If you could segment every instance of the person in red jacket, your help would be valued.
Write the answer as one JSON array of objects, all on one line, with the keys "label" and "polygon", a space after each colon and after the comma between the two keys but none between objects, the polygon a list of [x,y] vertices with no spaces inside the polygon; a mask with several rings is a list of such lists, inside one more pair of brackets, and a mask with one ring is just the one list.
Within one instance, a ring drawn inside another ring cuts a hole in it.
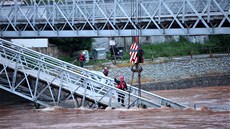
[{"label": "person in red jacket", "polygon": [[103,74],[106,76],[108,76],[109,72],[108,68],[106,66],[103,71]]},{"label": "person in red jacket", "polygon": [[85,57],[84,53],[82,53],[79,55],[80,67],[83,67],[85,59]]},{"label": "person in red jacket", "polygon": [[[120,81],[118,81],[115,77],[114,80],[118,85],[117,86],[117,88],[125,91],[127,90],[127,86],[125,80],[124,81],[124,76],[120,76]],[[124,105],[125,107],[124,103],[124,100],[125,94],[118,92],[118,102],[121,102],[123,107]]]}]

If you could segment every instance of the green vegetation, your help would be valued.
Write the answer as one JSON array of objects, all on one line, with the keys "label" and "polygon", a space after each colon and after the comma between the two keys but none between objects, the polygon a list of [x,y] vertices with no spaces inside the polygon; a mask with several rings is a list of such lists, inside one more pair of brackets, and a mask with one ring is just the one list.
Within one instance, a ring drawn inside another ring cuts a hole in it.
[{"label": "green vegetation", "polygon": [[[65,56],[60,56],[59,59],[64,61],[67,62],[71,63],[72,64],[79,66],[80,64],[78,60],[77,61],[75,57]],[[90,59],[89,62],[86,63],[85,61],[84,65],[94,65],[103,66],[101,68],[105,67],[101,64],[103,63],[112,61],[110,60],[106,60],[108,59],[102,60],[94,60]]]},{"label": "green vegetation", "polygon": [[74,57],[67,56],[63,56],[63,55],[59,57],[59,59],[65,61],[66,62],[73,63],[75,59]]},{"label": "green vegetation", "polygon": [[[198,43],[192,43],[185,41],[181,41],[179,42],[169,42],[165,43],[155,44],[146,43],[142,44],[142,48],[144,51],[144,57],[145,59],[149,59],[159,57],[164,57],[181,56],[190,55],[191,53],[195,54],[199,54],[199,53],[198,49],[201,48],[202,45]],[[129,57],[129,53],[126,53],[124,57],[126,59],[130,58]]]},{"label": "green vegetation", "polygon": [[[175,41],[157,44],[143,43],[142,42],[142,47],[144,51],[144,58],[146,59],[150,59],[160,57],[186,56],[193,54],[193,55],[198,54],[202,54],[219,53],[228,53],[230,48],[230,35],[217,35],[213,36],[209,36],[209,40],[208,42],[203,44],[199,43],[192,43],[183,38],[183,36],[179,42],[175,42]],[[88,39],[68,38],[68,40],[64,39],[58,39],[59,40],[57,43],[57,39],[52,39],[50,41],[58,46],[62,51],[66,51],[70,53],[71,53],[77,50],[87,49],[91,54],[91,45],[93,40],[89,38]],[[110,52],[107,52],[107,59],[105,60],[94,60],[90,59],[89,63],[85,63],[85,65],[95,65],[99,67],[99,69],[103,68],[103,67],[102,63],[107,62],[111,62],[111,60],[107,60],[110,58]],[[73,61],[75,65],[79,65],[79,62],[77,61],[74,62],[75,58],[67,54],[67,56],[61,56],[60,59],[68,62],[73,63]],[[128,64],[129,62],[129,57],[130,59],[129,51],[128,51],[124,54],[123,59],[118,59],[117,62],[121,61],[122,60],[126,60]],[[122,65],[120,64],[118,63],[118,65]],[[68,44],[70,45],[65,45]]]},{"label": "green vegetation", "polygon": [[65,53],[71,57],[72,57],[74,52],[76,51],[83,50],[91,50],[91,48],[93,40],[92,38],[50,38],[49,41],[49,43],[57,45],[57,46],[61,51]]},{"label": "green vegetation", "polygon": [[211,35],[210,37],[209,35],[209,40],[205,45],[205,46],[212,47],[221,47],[230,46],[230,35]]},{"label": "green vegetation", "polygon": [[92,45],[93,39],[91,38],[49,38],[49,43],[54,44],[57,46],[60,51],[61,51],[62,55],[59,56],[59,60],[60,59],[67,62],[77,65],[79,65],[79,61],[77,61],[75,56],[77,55],[74,55],[74,52],[82,50],[88,50],[90,52]]},{"label": "green vegetation", "polygon": [[[181,37],[179,42],[174,41],[170,42],[163,43],[157,44],[144,43],[142,44],[142,48],[144,51],[144,57],[145,59],[149,59],[159,57],[165,57],[180,56],[184,56],[194,54],[209,54],[210,52],[215,53],[228,53],[230,48],[230,35],[214,35],[208,37],[210,38],[208,42],[203,44],[199,43],[192,43],[186,40],[185,38]],[[128,52],[126,53],[125,54],[124,59],[129,59],[129,52]]]},{"label": "green vegetation", "polygon": [[149,44],[143,44],[142,46],[144,51],[145,57],[146,58],[164,57],[179,56],[183,56],[188,55],[192,52],[191,51],[194,53],[198,53],[197,50],[201,45],[197,43],[192,43],[186,42],[180,41],[182,42],[171,42],[160,44],[151,45]]}]

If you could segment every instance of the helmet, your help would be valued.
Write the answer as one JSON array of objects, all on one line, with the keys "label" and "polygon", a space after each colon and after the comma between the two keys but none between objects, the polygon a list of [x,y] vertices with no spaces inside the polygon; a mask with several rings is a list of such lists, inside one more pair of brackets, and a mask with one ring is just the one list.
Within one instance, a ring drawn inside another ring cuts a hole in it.
[{"label": "helmet", "polygon": [[124,81],[124,76],[120,76],[120,81]]},{"label": "helmet", "polygon": [[109,69],[106,67],[104,67],[104,69]]}]

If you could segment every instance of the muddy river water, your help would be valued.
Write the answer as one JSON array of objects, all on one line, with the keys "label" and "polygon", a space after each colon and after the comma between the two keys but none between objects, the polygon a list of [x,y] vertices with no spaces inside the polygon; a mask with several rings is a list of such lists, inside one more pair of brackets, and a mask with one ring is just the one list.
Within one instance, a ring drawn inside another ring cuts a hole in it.
[{"label": "muddy river water", "polygon": [[34,109],[33,104],[24,100],[20,99],[16,96],[12,96],[4,91],[0,90],[0,129],[8,128],[17,129],[35,128],[48,129],[56,128],[59,129],[65,128],[80,129],[126,129],[175,129],[181,128],[186,129],[230,129],[230,86],[215,86],[217,87],[196,88],[176,90],[152,91],[152,92],[187,106],[191,108],[183,110],[178,110],[166,107],[158,109],[140,109],[136,108],[130,109],[95,109],[93,110],[81,108],[75,109],[66,109],[58,107],[39,109]]}]

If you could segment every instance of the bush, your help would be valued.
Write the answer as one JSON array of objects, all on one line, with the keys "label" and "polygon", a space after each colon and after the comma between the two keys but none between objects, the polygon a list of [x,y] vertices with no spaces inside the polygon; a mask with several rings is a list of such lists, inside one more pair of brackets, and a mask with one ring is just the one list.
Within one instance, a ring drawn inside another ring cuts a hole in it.
[{"label": "bush", "polygon": [[[196,43],[192,43],[186,40],[185,38],[181,37],[179,42],[174,41],[165,43],[155,44],[145,43],[141,44],[144,51],[144,58],[146,59],[150,59],[158,57],[167,57],[180,56],[184,56],[192,54],[209,54],[210,52],[215,53],[219,53],[228,52],[230,48],[230,35],[212,35],[214,36],[209,36],[209,40],[208,42],[204,44]],[[93,60],[91,59],[89,63],[84,63],[87,65],[98,65],[100,66],[103,62],[107,62],[112,60]],[[68,62],[72,62],[75,60],[74,59],[68,56],[64,56],[59,58],[61,59]],[[129,52],[130,51],[128,51],[124,53],[123,59],[128,61],[129,62],[130,57]],[[110,53],[108,51],[107,53],[107,59],[111,58],[110,57]],[[92,42],[89,39],[88,43]],[[73,63],[77,65],[78,62]]]},{"label": "bush", "polygon": [[70,56],[73,56],[73,54],[75,51],[82,50],[91,50],[92,44],[93,41],[95,41],[91,38],[49,38],[49,43],[54,44],[58,47],[58,49],[65,53],[66,53]]},{"label": "bush", "polygon": [[[180,56],[184,56],[192,54],[209,54],[210,52],[215,53],[225,53],[229,52],[230,46],[230,35],[211,35],[210,37],[209,35],[209,40],[208,42],[204,44],[198,43],[192,43],[188,41],[187,40],[187,39],[182,36],[181,35],[180,40],[179,42],[175,42],[175,41],[157,44],[144,43],[142,44],[142,48],[144,51],[144,57],[145,59],[149,59],[159,57],[165,57]],[[126,52],[124,56],[124,59],[129,59],[130,57],[129,52]]]},{"label": "bush", "polygon": [[206,44],[205,42],[205,46],[218,47],[228,46],[229,48],[230,44],[230,35],[211,35],[209,36],[209,40]]},{"label": "bush", "polygon": [[191,43],[186,41],[182,41],[180,42],[170,42],[158,44],[143,44],[142,47],[144,51],[144,57],[148,59],[149,58],[164,57],[179,56],[183,56],[188,55],[192,52],[190,51],[198,53],[197,49],[201,46],[200,44],[196,43]]}]

